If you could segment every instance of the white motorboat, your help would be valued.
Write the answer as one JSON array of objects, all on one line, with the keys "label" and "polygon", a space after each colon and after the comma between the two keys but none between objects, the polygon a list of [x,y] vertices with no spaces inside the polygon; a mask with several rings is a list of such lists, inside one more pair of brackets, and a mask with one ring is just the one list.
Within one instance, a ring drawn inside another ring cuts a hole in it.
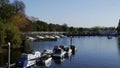
[{"label": "white motorboat", "polygon": [[36,59],[41,57],[41,52],[37,51],[31,51],[33,52],[29,54],[25,53],[22,53],[21,58],[26,58],[28,60]]},{"label": "white motorboat", "polygon": [[20,68],[26,68],[32,66],[36,64],[36,60],[41,57],[41,52],[37,51],[33,51],[31,54],[23,53],[20,58],[20,59],[17,60],[15,67]]},{"label": "white motorboat", "polygon": [[28,60],[25,58],[21,58],[17,60],[15,67],[18,68],[27,68],[32,66],[36,64],[36,60]]}]

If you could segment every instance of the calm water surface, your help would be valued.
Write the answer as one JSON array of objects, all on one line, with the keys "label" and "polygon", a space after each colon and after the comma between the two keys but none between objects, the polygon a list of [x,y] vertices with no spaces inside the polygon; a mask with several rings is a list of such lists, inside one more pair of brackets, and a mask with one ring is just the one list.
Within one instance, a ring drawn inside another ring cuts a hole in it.
[{"label": "calm water surface", "polygon": [[[59,60],[52,60],[51,65],[47,67],[43,66],[36,66],[36,68],[120,68],[120,39],[116,38],[118,37],[114,37],[111,39],[107,39],[107,37],[74,37],[73,39],[73,43],[77,48],[78,49],[76,53],[73,55],[67,58]],[[59,41],[55,41],[41,42],[31,42],[31,46],[33,50],[37,50],[41,51],[45,49],[53,49],[54,45],[64,45],[69,46],[70,44],[70,39],[69,37],[67,38],[61,38],[57,40]]]}]

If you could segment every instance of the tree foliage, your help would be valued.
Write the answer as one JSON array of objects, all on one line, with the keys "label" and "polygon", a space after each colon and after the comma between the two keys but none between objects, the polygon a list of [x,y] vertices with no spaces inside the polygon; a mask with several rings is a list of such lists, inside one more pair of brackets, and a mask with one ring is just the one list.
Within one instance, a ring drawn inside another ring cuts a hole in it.
[{"label": "tree foliage", "polygon": [[0,0],[0,7],[5,6],[3,5],[9,4],[9,0]]},{"label": "tree foliage", "polygon": [[17,48],[20,47],[21,41],[21,36],[19,31],[15,26],[10,23],[5,24],[6,28],[5,29],[6,36],[5,39],[6,43],[9,42],[11,42],[13,48]]},{"label": "tree foliage", "polygon": [[24,13],[25,9],[25,5],[22,1],[16,0],[12,3],[12,4],[14,8],[15,13]]},{"label": "tree foliage", "polygon": [[13,16],[10,18],[10,22],[18,28],[19,30],[24,31],[28,31],[32,30],[32,28],[30,22],[26,17],[24,14],[20,13],[18,14],[17,14]]},{"label": "tree foliage", "polygon": [[120,19],[117,27],[117,31],[119,35],[120,34]]},{"label": "tree foliage", "polygon": [[4,6],[0,7],[0,18],[6,21],[12,16],[13,16],[14,12],[13,6],[9,5],[11,4],[5,4],[7,5],[2,5]]},{"label": "tree foliage", "polygon": [[4,41],[5,37],[5,29],[4,24],[0,22],[0,44],[4,44],[5,43],[5,39]]}]

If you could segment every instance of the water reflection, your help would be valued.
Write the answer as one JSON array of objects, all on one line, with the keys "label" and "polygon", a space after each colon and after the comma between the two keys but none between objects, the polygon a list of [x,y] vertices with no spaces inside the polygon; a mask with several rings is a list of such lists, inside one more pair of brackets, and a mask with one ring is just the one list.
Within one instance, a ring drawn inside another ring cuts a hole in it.
[{"label": "water reflection", "polygon": [[60,58],[62,59],[53,59],[54,63],[57,64],[61,65],[64,60],[65,62],[65,58]]},{"label": "water reflection", "polygon": [[120,37],[117,38],[117,42],[118,46],[117,44],[118,48],[117,46],[118,50],[120,56]]}]

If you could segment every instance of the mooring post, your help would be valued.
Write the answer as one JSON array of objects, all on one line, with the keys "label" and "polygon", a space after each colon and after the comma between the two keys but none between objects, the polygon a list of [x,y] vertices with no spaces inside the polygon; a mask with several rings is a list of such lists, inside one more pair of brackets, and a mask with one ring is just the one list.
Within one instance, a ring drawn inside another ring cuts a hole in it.
[{"label": "mooring post", "polygon": [[70,45],[72,45],[72,36],[69,38],[71,38]]},{"label": "mooring post", "polygon": [[10,68],[10,42],[8,42],[8,68]]}]

